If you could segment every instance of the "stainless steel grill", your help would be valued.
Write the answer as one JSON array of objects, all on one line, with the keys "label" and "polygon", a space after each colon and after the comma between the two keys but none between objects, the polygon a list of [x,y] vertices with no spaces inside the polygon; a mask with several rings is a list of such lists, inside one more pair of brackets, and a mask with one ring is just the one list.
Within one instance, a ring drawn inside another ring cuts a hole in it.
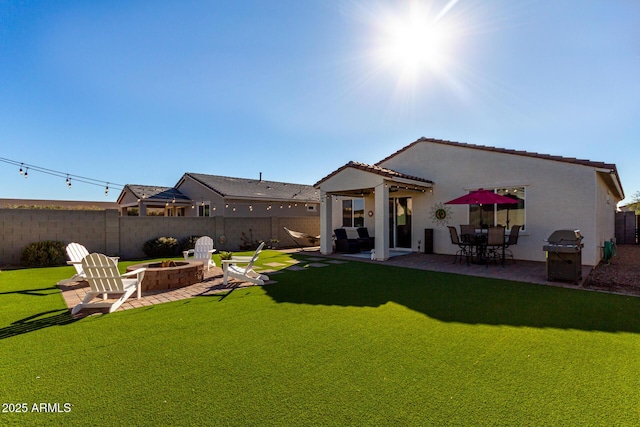
[{"label": "stainless steel grill", "polygon": [[543,250],[546,251],[546,258],[547,280],[552,281],[570,281],[577,282],[581,280],[582,276],[582,270],[581,253],[583,246],[582,240],[583,238],[579,230],[556,230],[551,234],[547,240],[547,244],[543,245]]}]

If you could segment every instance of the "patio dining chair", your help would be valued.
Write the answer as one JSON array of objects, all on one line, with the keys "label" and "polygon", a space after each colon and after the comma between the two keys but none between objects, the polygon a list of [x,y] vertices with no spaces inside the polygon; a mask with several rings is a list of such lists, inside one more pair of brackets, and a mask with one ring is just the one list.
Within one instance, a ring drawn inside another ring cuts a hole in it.
[{"label": "patio dining chair", "polygon": [[486,248],[487,260],[492,259],[495,261],[500,260],[503,266],[504,264],[505,238],[505,226],[493,226],[488,229]]},{"label": "patio dining chair", "polygon": [[452,244],[457,245],[459,249],[458,250],[455,255],[454,262],[455,263],[460,259],[461,261],[462,257],[466,258],[467,265],[469,265],[469,261],[472,256],[472,249],[473,247],[471,243],[462,241],[459,237],[458,233],[456,228],[452,226],[448,226],[449,231]]},{"label": "patio dining chair", "polygon": [[475,226],[467,224],[461,224],[460,227],[460,239],[463,241],[468,241],[470,236],[475,234]]},{"label": "patio dining chair", "polygon": [[515,260],[513,254],[513,253],[509,247],[512,246],[517,245],[520,230],[522,226],[520,225],[515,225],[511,227],[510,233],[505,243],[504,247],[505,253],[505,257],[510,257],[515,264]]}]

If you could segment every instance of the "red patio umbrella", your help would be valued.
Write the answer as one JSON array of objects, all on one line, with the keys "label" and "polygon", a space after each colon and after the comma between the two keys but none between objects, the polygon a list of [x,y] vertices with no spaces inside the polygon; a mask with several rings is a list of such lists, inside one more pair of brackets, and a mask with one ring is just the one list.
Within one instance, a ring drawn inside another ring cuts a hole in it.
[{"label": "red patio umbrella", "polygon": [[[462,204],[473,205],[496,204],[516,204],[520,201],[509,197],[498,194],[491,190],[486,190],[481,188],[481,189],[476,190],[455,199],[445,202],[445,204]],[[507,219],[508,217],[508,211],[507,213]]]},{"label": "red patio umbrella", "polygon": [[479,189],[465,195],[449,201],[444,204],[468,204],[470,205],[475,204],[479,205],[488,204],[514,204],[518,203],[518,200],[498,194],[490,190]]}]

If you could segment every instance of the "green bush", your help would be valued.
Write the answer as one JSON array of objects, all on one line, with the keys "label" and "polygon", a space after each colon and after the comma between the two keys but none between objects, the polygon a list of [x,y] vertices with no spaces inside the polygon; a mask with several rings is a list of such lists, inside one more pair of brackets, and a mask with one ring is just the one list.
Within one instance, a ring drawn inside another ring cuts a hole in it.
[{"label": "green bush", "polygon": [[188,250],[193,249],[195,248],[195,244],[199,237],[202,237],[200,236],[191,236],[182,239],[179,244],[180,247],[179,252],[187,251]]},{"label": "green bush", "polygon": [[150,258],[168,257],[172,257],[176,255],[179,247],[177,239],[170,237],[159,237],[155,239],[152,239],[144,243],[143,248],[143,252]]},{"label": "green bush", "polygon": [[32,243],[25,247],[21,255],[21,265],[27,267],[46,267],[64,265],[66,264],[65,249],[65,243],[58,241],[42,241]]}]

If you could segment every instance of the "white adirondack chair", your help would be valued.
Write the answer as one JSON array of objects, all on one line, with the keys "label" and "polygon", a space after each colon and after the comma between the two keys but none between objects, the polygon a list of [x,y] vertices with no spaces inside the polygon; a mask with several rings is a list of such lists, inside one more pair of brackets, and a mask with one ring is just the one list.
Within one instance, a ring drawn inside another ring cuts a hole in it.
[{"label": "white adirondack chair", "polygon": [[[85,276],[84,272],[82,268],[82,261],[89,253],[85,246],[75,242],[71,242],[66,247],[66,252],[69,259],[66,264],[73,265],[76,270],[76,274],[70,278],[59,281],[58,284],[64,284],[70,282],[76,282],[85,280]],[[111,257],[117,264],[119,257]]]},{"label": "white adirondack chair", "polygon": [[[265,244],[263,241],[257,249],[252,257],[241,257],[229,260],[222,260],[224,273],[223,278],[223,285],[227,286],[229,276],[230,277],[246,282],[250,282],[259,285],[264,285],[264,280],[269,280],[268,276],[257,273],[253,270],[253,266]],[[237,264],[247,264],[246,266],[242,267]]]},{"label": "white adirondack chair", "polygon": [[81,281],[85,279],[84,271],[83,270],[81,264],[82,259],[89,254],[89,253],[85,246],[78,243],[73,242],[66,245],[66,252],[69,259],[67,262],[67,264],[73,265],[76,271],[76,274],[70,278],[59,281],[58,284],[62,284],[70,282]]},{"label": "white adirondack chair", "polygon": [[[71,313],[74,314],[85,308],[109,308],[109,313],[118,309],[126,299],[130,297],[137,289],[137,298],[141,298],[141,285],[146,269],[142,268],[131,272],[120,275],[115,261],[111,258],[102,254],[93,253],[86,256],[82,261],[82,268],[85,275],[85,280],[89,283],[90,288],[82,302],[74,307]],[[119,299],[114,302],[104,300],[99,302],[91,303],[92,299],[101,294],[107,295],[121,295]],[[136,278],[128,278],[134,276]]]},{"label": "white adirondack chair", "polygon": [[[212,260],[211,255],[215,252],[213,239],[207,236],[203,236],[198,238],[195,244],[195,248],[187,251],[183,251],[183,255],[185,260],[202,261],[206,269],[209,270],[210,267],[215,267],[216,265],[214,261]],[[194,255],[190,258],[189,255]]]}]

